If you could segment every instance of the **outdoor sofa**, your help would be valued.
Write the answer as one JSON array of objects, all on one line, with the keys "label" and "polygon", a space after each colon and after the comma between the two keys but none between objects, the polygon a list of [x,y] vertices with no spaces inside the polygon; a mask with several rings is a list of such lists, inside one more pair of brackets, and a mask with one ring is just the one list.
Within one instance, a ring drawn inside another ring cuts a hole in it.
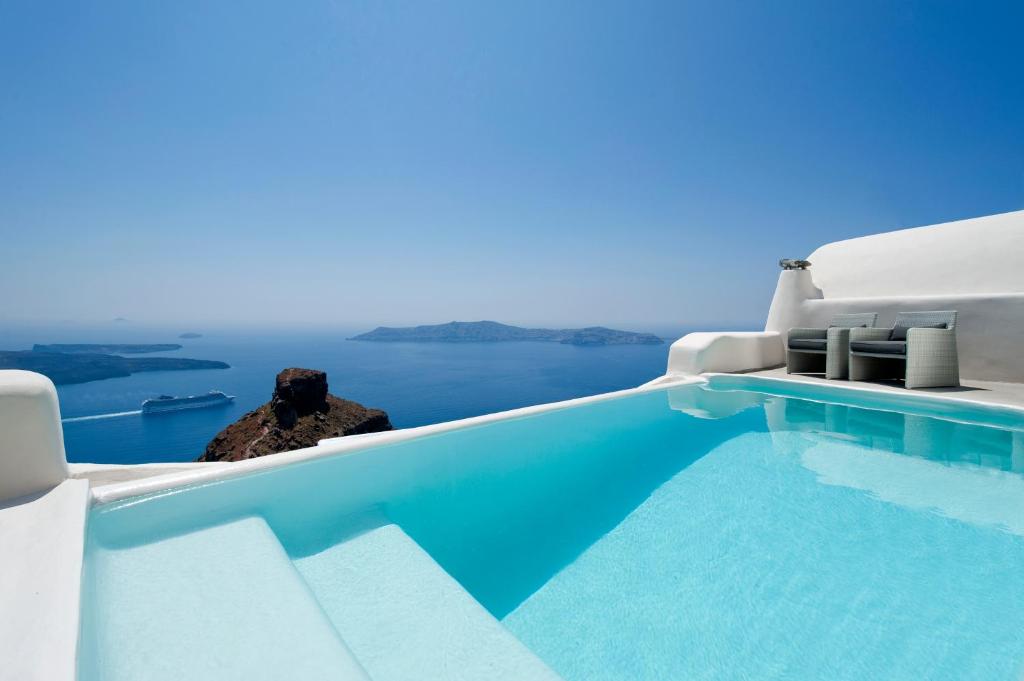
[{"label": "outdoor sofa", "polygon": [[787,373],[819,373],[823,371],[827,379],[845,379],[848,375],[849,347],[851,331],[854,327],[872,327],[877,319],[877,313],[837,314],[829,324],[828,328],[794,328],[789,330],[787,342]]},{"label": "outdoor sofa", "polygon": [[905,388],[946,387],[959,386],[959,369],[955,330],[957,312],[953,311],[899,312],[892,328],[853,328],[849,334],[849,379],[858,381],[891,378],[904,378]]}]

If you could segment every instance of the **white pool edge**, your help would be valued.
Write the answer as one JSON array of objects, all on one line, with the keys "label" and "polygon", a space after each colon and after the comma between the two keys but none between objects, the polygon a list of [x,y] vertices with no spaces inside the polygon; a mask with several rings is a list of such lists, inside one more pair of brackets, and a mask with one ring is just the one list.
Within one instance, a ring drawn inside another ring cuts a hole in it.
[{"label": "white pool edge", "polygon": [[92,506],[100,506],[139,496],[147,496],[186,487],[214,483],[257,472],[269,470],[326,457],[337,456],[432,435],[579,406],[682,385],[706,383],[717,377],[741,378],[758,384],[791,386],[799,390],[819,391],[839,396],[847,394],[866,396],[898,408],[902,405],[955,405],[987,413],[1008,412],[1018,416],[1024,421],[1024,408],[1017,404],[975,400],[969,397],[892,391],[880,386],[863,383],[820,384],[782,377],[730,373],[710,372],[698,375],[667,374],[634,388],[498,412],[418,427],[323,440],[316,446],[208,468],[197,462],[194,469],[98,486],[91,489]]},{"label": "white pool edge", "polygon": [[709,373],[701,375],[709,381],[717,377],[739,378],[767,385],[776,384],[795,387],[812,393],[817,392],[836,395],[850,394],[866,396],[893,407],[921,405],[922,406],[936,405],[957,406],[990,414],[994,413],[1013,414],[1024,420],[1024,406],[1018,403],[970,399],[970,397],[918,392],[911,390],[894,391],[885,387],[862,382],[842,381],[827,384],[780,376],[763,376],[751,374],[721,373]]},{"label": "white pool edge", "polygon": [[91,491],[92,506],[100,506],[139,496],[148,496],[181,488],[214,483],[249,474],[283,467],[327,457],[337,456],[441,433],[455,431],[496,422],[515,419],[682,385],[705,383],[707,379],[702,376],[662,376],[638,387],[567,400],[525,407],[418,427],[324,440],[316,446],[213,467],[194,469],[94,487]]}]

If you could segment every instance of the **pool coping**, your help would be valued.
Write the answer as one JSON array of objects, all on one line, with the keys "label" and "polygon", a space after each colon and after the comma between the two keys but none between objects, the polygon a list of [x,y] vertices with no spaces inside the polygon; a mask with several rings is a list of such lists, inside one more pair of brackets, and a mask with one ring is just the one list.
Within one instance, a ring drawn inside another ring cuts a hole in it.
[{"label": "pool coping", "polygon": [[455,431],[496,422],[515,419],[618,398],[684,385],[707,383],[705,376],[662,376],[637,387],[555,402],[536,405],[418,427],[323,440],[315,446],[206,468],[209,464],[196,463],[193,469],[97,486],[91,489],[91,507],[98,507],[131,498],[165,493],[182,488],[213,483],[246,475],[327,457],[343,455],[371,448],[410,440],[436,434]]},{"label": "pool coping", "polygon": [[713,383],[716,378],[730,378],[757,385],[792,387],[839,398],[852,395],[869,397],[878,407],[899,410],[906,407],[963,407],[987,413],[1020,418],[1024,429],[1024,406],[1018,404],[973,400],[968,397],[929,393],[903,392],[867,383],[826,384],[776,376],[765,376],[752,373],[731,373],[710,372],[698,375],[666,374],[637,387],[567,400],[525,407],[418,427],[322,440],[316,446],[237,462],[212,464],[194,463],[191,469],[95,486],[91,490],[91,507],[97,507],[132,498],[170,492],[178,489],[211,483],[327,457],[343,455],[375,447],[468,428],[684,385]]},{"label": "pool coping", "polygon": [[[823,395],[840,399],[851,395],[868,397],[874,404],[862,406],[877,409],[903,411],[908,407],[959,407],[986,414],[1021,419],[1018,429],[1024,429],[1024,405],[1007,401],[974,400],[967,397],[936,393],[923,393],[910,390],[897,390],[887,386],[856,382],[826,383],[774,375],[769,376],[755,374],[703,373],[712,385],[715,378],[736,379],[756,384],[784,386],[809,391],[808,399],[816,400]],[[948,420],[978,423],[976,419],[963,419],[950,414],[932,410],[928,415]],[[1005,424],[994,427],[1008,428]]]}]

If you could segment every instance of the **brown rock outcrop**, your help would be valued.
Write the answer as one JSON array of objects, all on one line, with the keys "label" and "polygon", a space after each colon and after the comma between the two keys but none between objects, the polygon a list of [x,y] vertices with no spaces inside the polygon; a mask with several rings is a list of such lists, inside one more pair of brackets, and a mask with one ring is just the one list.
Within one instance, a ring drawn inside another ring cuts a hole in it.
[{"label": "brown rock outcrop", "polygon": [[326,372],[307,369],[291,368],[278,373],[272,400],[246,415],[220,432],[211,441],[198,461],[237,461],[280,452],[314,446],[322,439],[341,436],[391,430],[392,426],[386,413],[329,394]]}]

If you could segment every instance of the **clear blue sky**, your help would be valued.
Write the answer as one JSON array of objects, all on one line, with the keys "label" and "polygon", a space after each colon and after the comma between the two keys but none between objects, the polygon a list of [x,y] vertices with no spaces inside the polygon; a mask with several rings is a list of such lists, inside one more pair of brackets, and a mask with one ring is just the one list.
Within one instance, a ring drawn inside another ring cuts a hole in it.
[{"label": "clear blue sky", "polygon": [[407,2],[2,2],[0,21],[0,319],[297,323],[406,323],[488,318],[536,324],[712,325],[763,320],[777,274],[776,259],[806,255],[820,243],[885,230],[1024,208],[1024,3],[920,2]]}]

